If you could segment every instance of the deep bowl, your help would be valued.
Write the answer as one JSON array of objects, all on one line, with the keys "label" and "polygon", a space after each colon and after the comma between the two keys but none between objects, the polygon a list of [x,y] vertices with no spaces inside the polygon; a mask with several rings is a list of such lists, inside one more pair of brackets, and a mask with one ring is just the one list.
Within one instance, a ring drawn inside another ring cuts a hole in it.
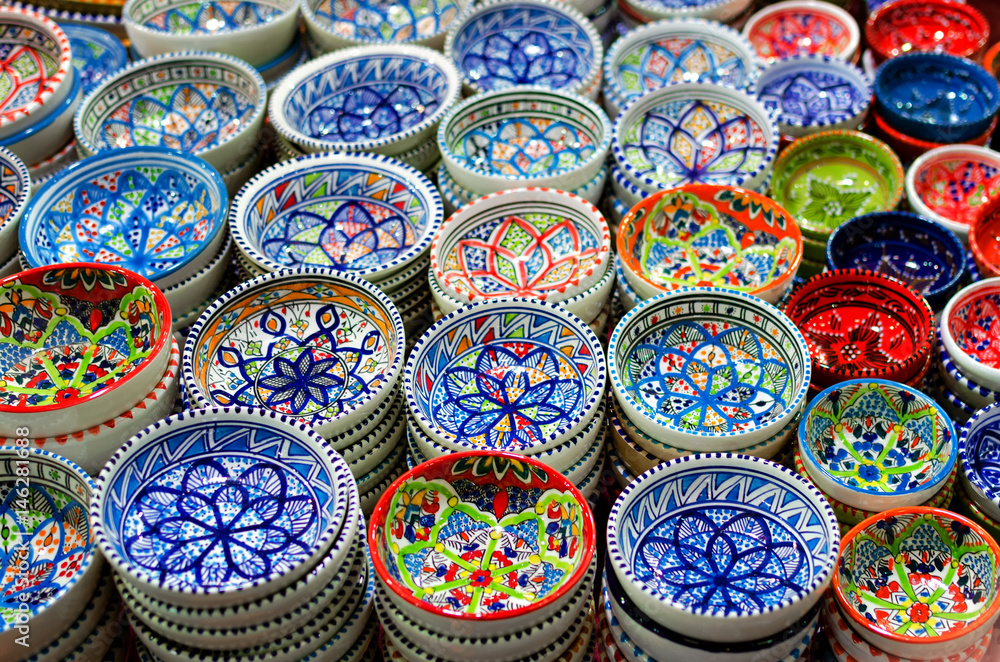
[{"label": "deep bowl", "polygon": [[18,245],[17,237],[21,218],[31,195],[32,184],[29,172],[22,160],[6,148],[0,147],[0,256],[7,256],[17,251]]},{"label": "deep bowl", "polygon": [[467,0],[409,0],[405,2],[375,3],[360,5],[329,0],[305,0],[300,3],[308,36],[325,52],[360,44],[409,44],[426,46],[440,51],[443,47],[446,31],[459,17],[467,4]]},{"label": "deep bowl", "polygon": [[908,53],[923,52],[940,52],[977,61],[990,38],[990,22],[971,5],[951,0],[895,0],[880,7],[869,15],[865,28],[866,41],[878,62]]},{"label": "deep bowl", "polygon": [[992,519],[1000,521],[1000,433],[998,417],[1000,406],[989,405],[974,413],[962,429],[958,450],[962,472],[962,482],[969,496],[976,506]]},{"label": "deep bowl", "polygon": [[1000,154],[988,148],[971,145],[947,145],[932,149],[917,158],[907,170],[905,182],[907,197],[910,207],[917,213],[933,220],[956,234],[963,241],[967,240],[969,228],[984,205],[992,198],[1000,195]]},{"label": "deep bowl", "polygon": [[763,59],[768,62],[796,55],[824,55],[853,62],[859,49],[860,39],[860,28],[852,16],[846,11],[831,3],[812,0],[789,0],[768,6],[751,16],[743,28],[743,33]]},{"label": "deep bowl", "polygon": [[981,280],[965,288],[952,298],[943,311],[940,324],[941,338],[948,355],[960,370],[979,385],[994,391],[1000,391],[1000,324],[995,324],[1000,313],[1000,279]]},{"label": "deep bowl", "polygon": [[88,25],[66,24],[63,29],[71,45],[72,61],[76,71],[76,75],[80,77],[83,95],[88,94],[100,84],[103,80],[128,64],[129,59],[127,50],[118,38],[106,30]]}]

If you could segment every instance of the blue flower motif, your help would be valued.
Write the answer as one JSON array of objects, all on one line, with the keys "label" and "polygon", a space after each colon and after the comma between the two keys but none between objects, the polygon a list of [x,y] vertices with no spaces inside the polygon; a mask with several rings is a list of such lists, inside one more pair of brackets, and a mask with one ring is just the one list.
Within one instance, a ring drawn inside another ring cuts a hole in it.
[{"label": "blue flower motif", "polygon": [[880,480],[881,476],[881,470],[875,465],[862,464],[858,468],[858,477],[867,482],[876,482]]},{"label": "blue flower motif", "polygon": [[300,415],[310,402],[314,402],[319,408],[325,408],[336,401],[345,384],[345,365],[334,355],[319,359],[315,358],[312,351],[301,351],[297,358],[290,360],[282,356],[275,357],[272,363],[274,373],[258,379],[259,385],[270,392],[264,400],[268,406],[275,407],[281,404],[288,404],[292,413]]}]

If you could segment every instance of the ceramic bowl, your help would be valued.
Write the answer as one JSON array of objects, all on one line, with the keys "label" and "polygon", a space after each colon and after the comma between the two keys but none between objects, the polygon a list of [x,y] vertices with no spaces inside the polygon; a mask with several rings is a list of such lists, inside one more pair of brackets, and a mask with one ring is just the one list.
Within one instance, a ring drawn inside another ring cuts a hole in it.
[{"label": "ceramic bowl", "polygon": [[865,269],[886,274],[905,282],[923,296],[934,310],[940,310],[960,287],[966,276],[966,255],[960,239],[947,229],[929,220],[908,212],[878,212],[858,216],[835,229],[826,245],[826,263],[829,270],[852,268]]},{"label": "ceramic bowl", "polygon": [[[368,543],[374,571],[394,607],[422,626],[445,633],[469,631],[480,637],[508,635],[547,620],[567,604],[586,575],[595,553],[595,530],[592,514],[582,495],[564,476],[540,462],[506,453],[478,451],[453,454],[425,462],[399,478],[379,501],[369,526]],[[504,544],[505,555],[490,551],[472,573],[463,572],[468,566],[456,563],[454,551],[479,560],[482,546],[491,549]],[[451,586],[475,588],[456,602]],[[510,590],[505,582],[516,578],[518,590]],[[513,566],[510,571],[493,577],[490,572]],[[477,535],[490,529],[490,535]]]},{"label": "ceramic bowl", "polygon": [[962,373],[979,385],[994,391],[1000,391],[1000,342],[994,339],[994,332],[1000,330],[993,322],[998,314],[997,308],[1000,303],[1000,279],[986,279],[975,283],[961,290],[946,306],[941,316],[941,339],[947,354]]},{"label": "ceramic bowl", "polygon": [[57,108],[70,93],[75,77],[69,40],[62,29],[52,20],[34,11],[12,7],[0,7],[0,45],[4,54],[2,60],[6,81],[0,102],[0,139],[5,139],[25,130],[53,108]]},{"label": "ceramic bowl", "polygon": [[526,188],[505,191],[482,197],[463,207],[444,224],[431,243],[430,255],[432,275],[447,293],[464,303],[507,297],[530,297],[557,303],[567,301],[597,285],[609,270],[611,242],[607,222],[594,205],[575,195],[563,191],[540,188]]},{"label": "ceramic bowl", "polygon": [[978,524],[952,512],[932,508],[916,507],[889,510],[857,525],[843,539],[841,556],[833,581],[835,599],[846,619],[866,641],[888,654],[917,659],[928,659],[956,654],[982,638],[992,627],[999,613],[1000,602],[997,598],[1000,547]]},{"label": "ceramic bowl", "polygon": [[625,177],[642,190],[652,192],[690,183],[730,185],[753,189],[766,179],[777,152],[779,135],[776,123],[770,112],[754,97],[740,90],[704,83],[679,83],[646,94],[628,106],[616,119],[612,133],[611,148],[618,168]]},{"label": "ceramic bowl", "polygon": [[31,181],[29,172],[24,163],[12,152],[0,146],[0,255],[7,255],[17,250],[18,244],[18,232],[20,221],[31,194]]},{"label": "ceramic bowl", "polygon": [[[925,153],[933,149],[946,146],[946,143],[921,140],[905,134],[892,126],[881,116],[874,105],[870,109],[869,119],[872,131],[884,139],[899,156],[908,163],[912,162]],[[981,134],[971,139],[958,142],[978,146],[986,146],[990,141],[997,124],[997,120],[995,116],[988,128]]]},{"label": "ceramic bowl", "polygon": [[[199,156],[220,172],[228,172],[242,163],[255,151],[264,120],[266,95],[263,80],[258,72],[246,63],[230,56],[203,52],[185,52],[158,56],[136,62],[107,79],[81,102],[74,119],[77,148],[84,157],[106,150],[141,145],[156,145],[176,149]],[[173,112],[176,107],[185,108],[183,113]]]},{"label": "ceramic bowl", "polygon": [[468,2],[464,0],[410,0],[406,2],[388,3],[369,2],[350,5],[332,0],[306,0],[301,3],[306,32],[320,51],[327,52],[359,44],[423,45],[438,50],[442,49],[448,28],[459,18]]},{"label": "ceramic bowl", "polygon": [[71,45],[72,63],[76,70],[76,75],[81,79],[82,91],[84,95],[88,94],[106,78],[129,63],[128,52],[118,38],[104,29],[83,25],[66,24],[62,27]]},{"label": "ceramic bowl", "polygon": [[170,355],[170,309],[162,293],[143,277],[116,267],[86,263],[71,267],[60,265],[21,272],[0,280],[0,346],[4,347],[0,368],[0,435],[21,437],[16,431],[28,427],[31,437],[49,437],[92,427],[131,409],[151,391],[164,374]]},{"label": "ceramic bowl", "polygon": [[896,0],[883,6],[868,16],[865,31],[866,42],[878,61],[916,52],[941,52],[978,61],[990,37],[990,25],[987,19],[971,5],[950,0]]},{"label": "ceramic bowl", "polygon": [[580,96],[533,86],[492,91],[468,99],[453,108],[442,121],[438,130],[437,141],[447,171],[458,185],[478,195],[525,186],[548,187],[571,191],[591,182],[601,171],[611,142],[610,122],[604,112],[594,103]]},{"label": "ceramic bowl", "polygon": [[467,95],[529,84],[549,89],[584,94],[598,85],[604,53],[602,41],[596,30],[586,17],[567,2],[548,0],[488,0],[477,5],[453,23],[449,29],[444,48],[445,56],[453,60],[461,73],[464,87]]},{"label": "ceramic bowl", "polygon": [[954,426],[947,415],[931,398],[916,390],[897,383],[878,380],[856,380],[835,385],[821,392],[807,406],[798,431],[799,447],[805,468],[813,482],[827,495],[849,506],[878,512],[899,507],[920,505],[932,498],[944,485],[956,462],[958,441]]},{"label": "ceramic bowl", "polygon": [[778,128],[782,136],[799,137],[824,130],[855,129],[865,120],[872,97],[872,83],[868,75],[854,65],[837,58],[824,55],[795,55],[776,61],[764,69],[750,88],[750,93],[758,97],[766,107],[777,113]]},{"label": "ceramic bowl", "polygon": [[748,0],[625,0],[619,4],[623,14],[627,12],[635,20],[640,20],[644,23],[657,22],[666,19],[705,19],[722,23],[733,23],[755,3]]},{"label": "ceramic bowl", "polygon": [[1000,234],[1000,206],[997,202],[998,198],[989,200],[979,211],[977,215],[969,227],[968,239],[970,250],[979,273],[986,278],[994,278],[1000,276],[1000,250],[997,245]]},{"label": "ceramic bowl", "polygon": [[905,181],[907,198],[910,206],[916,213],[931,219],[958,235],[963,241],[967,241],[969,228],[983,206],[993,197],[1000,195],[1000,154],[988,148],[969,145],[947,145],[930,150],[918,158],[907,170]]},{"label": "ceramic bowl", "polygon": [[794,218],[765,196],[741,189],[704,184],[690,184],[685,186],[651,195],[632,208],[619,225],[616,249],[626,278],[639,297],[645,299],[686,286],[720,287],[752,294],[774,304],[790,289],[802,255],[801,234]]},{"label": "ceramic bowl", "polygon": [[602,402],[607,377],[603,359],[603,350],[595,334],[583,322],[554,303],[514,298],[479,302],[464,307],[436,322],[411,351],[404,375],[408,408],[422,430],[439,443],[452,449],[543,450],[566,442],[588,426]]},{"label": "ceramic bowl", "polygon": [[[482,196],[481,195],[457,184],[450,174],[446,166],[442,160],[433,171],[436,176],[437,185],[443,199],[452,208],[446,215],[451,216],[463,206]],[[592,204],[599,204],[603,195],[609,172],[609,167],[605,163],[592,180],[569,192],[588,201]],[[510,186],[516,186],[513,182]]]},{"label": "ceramic bowl", "polygon": [[125,268],[152,280],[159,289],[171,288],[194,275],[215,258],[226,238],[225,219],[228,197],[224,183],[217,171],[201,159],[182,152],[161,147],[131,147],[106,152],[73,164],[59,173],[37,192],[27,207],[20,228],[20,244],[28,266],[35,267],[63,263],[96,262]]},{"label": "ceramic bowl", "polygon": [[97,659],[118,662],[109,650],[117,643],[121,644],[122,636],[127,628],[121,601],[114,595],[115,591],[111,578],[112,574],[107,568],[103,567],[91,600],[79,616],[62,631],[56,639],[35,654],[27,658],[25,662],[86,662]]},{"label": "ceramic bowl", "polygon": [[295,70],[276,90],[269,103],[269,116],[278,134],[304,152],[345,151],[367,151],[392,155],[405,153],[422,144],[432,137],[440,121],[460,97],[459,73],[448,59],[431,49],[417,46],[385,45],[347,49],[318,58]]},{"label": "ceramic bowl", "polygon": [[402,271],[425,253],[441,223],[443,212],[440,196],[425,175],[394,159],[375,154],[353,153],[324,153],[280,163],[260,173],[241,189],[230,207],[229,226],[238,248],[255,272],[270,272],[292,267],[310,267],[329,272],[349,273],[369,279],[382,281]]},{"label": "ceramic bowl", "polygon": [[753,15],[743,28],[743,34],[766,62],[795,55],[824,55],[852,62],[858,52],[860,41],[860,28],[852,16],[846,11],[830,3],[813,0],[789,0],[767,6]]},{"label": "ceramic bowl", "polygon": [[[713,641],[727,643],[752,641],[774,635],[802,619],[814,607],[831,580],[840,546],[839,528],[832,510],[820,491],[790,470],[768,461],[739,455],[709,454],[680,458],[657,467],[639,477],[616,500],[608,520],[608,564],[634,604],[657,623],[684,636],[699,637],[710,631]],[[773,580],[744,589],[745,573],[768,573]],[[691,591],[691,583],[701,581],[724,590]],[[752,558],[751,568],[742,564]]]},{"label": "ceramic bowl", "polygon": [[[166,418],[132,437],[109,461],[98,480],[89,513],[98,543],[111,565],[134,587],[152,598],[187,607],[222,607],[246,603],[276,592],[308,574],[327,553],[346,521],[355,482],[345,461],[308,427],[271,411],[234,407],[194,410]],[[229,504],[236,519],[211,524],[205,520],[218,504]],[[244,516],[255,520],[255,533],[267,526],[268,537],[249,536],[239,528]],[[242,491],[231,491],[235,484],[246,486]]]},{"label": "ceramic bowl", "polygon": [[330,437],[349,429],[367,418],[391,390],[401,370],[404,333],[400,316],[393,304],[374,286],[353,274],[333,274],[317,268],[298,268],[261,276],[232,289],[205,311],[189,332],[184,351],[184,380],[194,407],[238,404],[259,407],[310,423],[319,434]]},{"label": "ceramic bowl", "polygon": [[255,67],[268,63],[280,55],[297,37],[298,29],[299,3],[295,0],[245,0],[235,4],[221,0],[200,1],[192,0],[128,0],[122,10],[123,22],[132,46],[142,58],[179,51],[200,50],[224,53],[243,60]]},{"label": "ceramic bowl", "polygon": [[[809,354],[804,338],[788,317],[766,302],[743,293],[711,288],[682,288],[640,303],[623,317],[610,337],[607,364],[614,395],[629,419],[649,436],[681,449],[699,452],[741,449],[763,441],[782,429],[798,412],[808,390],[811,372]],[[738,387],[742,396],[739,401],[717,395]]]},{"label": "ceramic bowl", "polygon": [[961,478],[966,491],[977,507],[994,520],[1000,520],[1000,458],[1000,436],[997,435],[999,406],[990,405],[975,412],[963,428],[958,446],[958,450],[962,471]]},{"label": "ceramic bowl", "polygon": [[[903,196],[904,173],[901,161],[884,142],[856,131],[830,131],[799,138],[783,151],[775,164],[770,196],[796,217],[806,237],[824,242],[837,226],[857,216],[878,211],[888,211],[896,208]],[[824,250],[815,260],[824,261]]]},{"label": "ceramic bowl", "polygon": [[874,87],[875,105],[884,120],[902,133],[921,140],[945,143],[963,142],[974,138],[988,129],[1000,108],[1000,83],[979,65],[965,59],[940,53],[915,53],[900,56],[887,61],[876,72]]},{"label": "ceramic bowl", "polygon": [[957,367],[944,347],[939,330],[938,337],[939,374],[944,386],[975,408],[980,409],[996,402],[1000,401],[1000,393],[979,385],[967,377]]},{"label": "ceramic bowl", "polygon": [[73,76],[69,92],[58,105],[48,106],[31,125],[16,133],[0,140],[0,146],[5,147],[16,154],[27,164],[39,165],[58,151],[73,138],[73,117],[82,97],[82,83],[79,76]]}]

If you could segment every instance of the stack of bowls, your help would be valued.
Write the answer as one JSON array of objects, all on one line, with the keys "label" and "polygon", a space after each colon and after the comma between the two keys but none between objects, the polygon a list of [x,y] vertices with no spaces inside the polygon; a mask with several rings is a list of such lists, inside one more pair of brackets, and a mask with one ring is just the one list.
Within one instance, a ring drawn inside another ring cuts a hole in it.
[{"label": "stack of bowls", "polygon": [[354,151],[350,153],[321,153],[282,162],[261,172],[239,191],[230,208],[229,226],[236,245],[237,263],[244,279],[299,266],[327,272],[353,274],[372,282],[393,301],[404,322],[407,338],[417,338],[429,325],[431,298],[427,278],[429,247],[441,224],[443,213],[442,201],[432,182],[417,170],[393,158]]},{"label": "stack of bowls", "polygon": [[398,476],[405,464],[405,425],[398,385],[404,354],[404,322],[391,300],[375,286],[357,275],[310,267],[283,270],[252,279],[223,294],[192,326],[183,349],[183,385],[192,407],[239,405],[257,407],[287,416],[309,425],[346,459],[369,513],[379,495],[373,492],[390,476]]},{"label": "stack of bowls", "polygon": [[939,361],[938,368],[941,380],[940,394],[948,411],[958,422],[963,423],[978,410],[1000,400],[1000,358],[995,351],[999,343],[994,339],[994,321],[998,315],[997,303],[1000,299],[1000,279],[993,278],[976,282],[957,293],[948,304],[941,315],[937,348]]},{"label": "stack of bowls", "polygon": [[841,539],[832,509],[817,489],[788,469],[766,460],[741,455],[705,454],[681,458],[647,471],[623,491],[612,508],[608,524],[608,552],[604,571],[602,629],[608,635],[601,638],[607,659],[707,662],[765,660],[783,662],[810,659],[806,653],[819,621],[822,596],[834,575]]},{"label": "stack of bowls", "polygon": [[8,276],[20,270],[18,251],[20,222],[29,200],[32,187],[29,171],[21,160],[12,152],[0,146],[0,277]]},{"label": "stack of bowls", "polygon": [[411,452],[416,463],[463,451],[490,449],[531,457],[566,475],[588,498],[596,491],[599,481],[601,450],[604,442],[606,373],[603,348],[593,331],[580,319],[558,304],[532,299],[515,298],[487,300],[463,306],[436,322],[413,348],[404,374]]},{"label": "stack of bowls", "polygon": [[960,494],[966,498],[956,500],[956,508],[982,526],[994,537],[1000,536],[1000,481],[998,471],[997,432],[1000,427],[1000,407],[990,404],[975,412],[962,429],[958,449],[960,464],[961,487]]},{"label": "stack of bowls", "polygon": [[352,4],[328,0],[300,0],[306,33],[314,51],[319,54],[357,45],[425,46],[439,51],[443,48],[446,32],[471,2],[467,0],[407,0],[403,2],[384,3]]},{"label": "stack of bowls", "polygon": [[860,58],[860,28],[849,12],[830,3],[816,0],[788,0],[772,4],[755,13],[745,24],[743,32],[760,56],[767,62],[798,55],[824,55],[856,64]]},{"label": "stack of bowls", "polygon": [[375,576],[379,619],[392,653],[409,662],[472,662],[486,658],[500,662],[582,661],[588,657],[594,623],[593,587],[597,570],[596,531],[591,510],[578,489],[560,473],[534,459],[491,451],[461,452],[428,461],[403,474],[378,503],[369,528],[368,541]]},{"label": "stack of bowls", "polygon": [[314,655],[322,659],[359,659],[374,637],[377,622],[371,618],[375,590],[364,547],[364,523],[355,482],[346,461],[308,426],[262,408],[219,407],[185,412],[160,421],[128,440],[102,470],[89,510],[98,545],[115,571],[115,584],[123,598],[136,639],[158,659],[214,660],[219,658],[294,662]]},{"label": "stack of bowls", "polygon": [[746,294],[713,288],[690,288],[675,290],[643,302],[626,314],[610,336],[608,364],[613,393],[612,431],[619,457],[629,472],[623,476],[626,483],[658,463],[690,453],[717,451],[748,453],[770,458],[779,452],[794,435],[809,386],[811,369],[806,341],[790,319],[771,304]]}]

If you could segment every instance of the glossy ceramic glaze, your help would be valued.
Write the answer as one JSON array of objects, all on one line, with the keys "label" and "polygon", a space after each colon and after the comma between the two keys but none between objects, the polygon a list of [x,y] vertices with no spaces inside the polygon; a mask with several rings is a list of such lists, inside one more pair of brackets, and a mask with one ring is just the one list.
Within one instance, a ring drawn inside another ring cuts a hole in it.
[{"label": "glossy ceramic glaze", "polygon": [[467,3],[463,0],[410,0],[406,2],[387,2],[383,0],[353,0],[346,2],[335,0],[312,0],[301,4],[309,35],[327,50],[358,43],[422,44],[441,50],[445,33],[459,17]]},{"label": "glossy ceramic glaze", "polygon": [[17,238],[20,221],[31,194],[32,186],[29,172],[22,160],[9,150],[0,147],[0,255],[7,255],[17,251]]},{"label": "glossy ceramic glaze", "polygon": [[849,13],[829,3],[810,0],[791,0],[770,5],[753,15],[743,28],[743,32],[761,57],[767,61],[796,55],[817,54],[850,61],[854,58],[860,42],[860,29]]},{"label": "glossy ceramic glaze", "polygon": [[990,27],[988,20],[972,5],[951,0],[896,0],[881,7],[869,16],[865,28],[866,41],[879,60],[887,59],[914,52],[942,52],[957,56],[978,60],[989,39]]},{"label": "glossy ceramic glaze", "polygon": [[88,94],[106,78],[128,64],[128,52],[117,37],[103,29],[82,25],[69,24],[63,28],[71,47],[73,66],[81,80],[83,95]]},{"label": "glossy ceramic glaze", "polygon": [[967,238],[969,227],[991,196],[1000,195],[1000,155],[988,148],[969,145],[950,145],[935,148],[925,153],[910,166],[906,174],[906,191],[909,204],[915,212],[932,219],[954,232],[961,238]]},{"label": "glossy ceramic glaze", "polygon": [[1000,249],[998,245],[1000,234],[1000,208],[996,199],[992,199],[979,209],[976,217],[970,225],[968,237],[970,249],[978,271],[984,278],[992,278],[1000,276]]},{"label": "glossy ceramic glaze", "polygon": [[941,316],[941,338],[947,353],[963,373],[980,385],[991,390],[1000,391],[1000,338],[996,337],[1000,330],[1000,326],[994,323],[1000,312],[1000,279],[986,279],[977,282],[961,290],[947,305]]},{"label": "glossy ceramic glaze", "polygon": [[1000,408],[994,405],[989,405],[973,414],[964,428],[958,447],[962,470],[962,481],[966,491],[976,506],[992,519],[1000,521],[1000,438],[998,434],[1000,423],[997,418]]}]

